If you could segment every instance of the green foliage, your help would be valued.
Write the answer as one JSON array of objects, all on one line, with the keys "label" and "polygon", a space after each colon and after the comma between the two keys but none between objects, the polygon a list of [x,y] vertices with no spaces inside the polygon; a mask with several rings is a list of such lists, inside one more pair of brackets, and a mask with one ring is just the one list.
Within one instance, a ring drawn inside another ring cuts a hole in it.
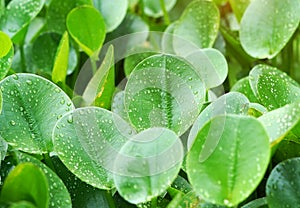
[{"label": "green foliage", "polygon": [[64,208],[77,207],[129,208],[226,207],[299,207],[300,131],[300,14],[300,0],[123,0],[0,0],[0,207],[60,207]]}]

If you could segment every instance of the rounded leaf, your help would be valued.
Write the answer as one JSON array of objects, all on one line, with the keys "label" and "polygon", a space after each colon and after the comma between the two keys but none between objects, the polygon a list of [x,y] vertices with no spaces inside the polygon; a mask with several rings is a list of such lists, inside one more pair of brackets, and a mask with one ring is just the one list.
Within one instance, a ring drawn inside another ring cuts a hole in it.
[{"label": "rounded leaf", "polygon": [[242,93],[243,94],[253,103],[257,103],[259,102],[251,88],[250,83],[249,76],[248,76],[239,80],[232,86],[231,91],[238,92]]},{"label": "rounded leaf", "polygon": [[187,172],[189,180],[195,191],[200,197],[207,201],[221,205],[234,206],[246,199],[255,189],[263,178],[269,162],[270,156],[270,148],[268,135],[261,123],[252,117],[237,115],[222,115],[214,118],[204,125],[197,135],[197,137],[187,157]]},{"label": "rounded leaf", "polygon": [[97,54],[101,47],[104,41],[106,32],[104,19],[97,9],[93,7],[84,5],[86,6],[81,6],[74,9],[68,14],[66,22],[67,27],[70,34],[74,40],[78,43],[81,48],[87,55],[91,56]]},{"label": "rounded leaf", "polygon": [[0,116],[0,129],[1,135],[9,144],[15,148],[26,152],[40,154],[50,152],[52,151],[52,129],[54,128],[56,121],[66,113],[74,108],[72,103],[68,96],[58,87],[49,81],[39,76],[31,74],[21,74],[23,73],[11,75],[0,82],[0,88],[3,94],[3,110]]},{"label": "rounded leaf", "polygon": [[13,45],[8,35],[0,31],[0,41],[1,45],[0,54],[0,80],[4,78],[8,72],[11,65],[14,53]]},{"label": "rounded leaf", "polygon": [[300,158],[294,158],[286,160],[278,164],[272,171],[267,181],[266,188],[266,193],[267,197],[268,205],[273,208],[290,207],[295,207],[295,205],[299,205],[300,203]]},{"label": "rounded leaf", "polygon": [[[143,60],[143,61],[138,64],[130,76],[125,89],[125,106],[128,112],[128,115],[131,122],[139,131],[152,127],[166,127],[174,131],[178,134],[184,133],[194,121],[199,113],[202,105],[205,99],[205,86],[191,65],[182,58],[170,55],[155,55]],[[188,100],[189,102],[184,102]]]},{"label": "rounded leaf", "polygon": [[63,116],[57,123],[53,133],[53,137],[54,149],[62,161],[70,171],[83,181],[95,187],[102,189],[109,189],[113,188],[112,173],[115,171],[114,166],[114,161],[118,154],[120,149],[134,131],[126,122],[117,115],[104,109],[96,107],[87,107],[85,108],[79,108]]},{"label": "rounded leaf", "polygon": [[[163,11],[161,3],[161,1],[145,0],[143,0],[143,5],[145,14],[149,16],[157,18],[158,17],[163,16]],[[175,5],[176,4],[176,0],[163,0],[164,2],[165,7],[166,11],[170,11]]]},{"label": "rounded leaf", "polygon": [[115,168],[118,172],[114,176],[114,180],[117,190],[123,198],[131,203],[137,204],[148,201],[164,192],[171,184],[176,177],[180,169],[183,158],[183,146],[180,139],[173,131],[163,128],[152,128],[141,132],[133,137],[125,143],[115,161]]},{"label": "rounded leaf", "polygon": [[8,35],[1,31],[0,32],[0,40],[1,44],[0,53],[0,58],[2,58],[8,54],[12,47],[12,43]]},{"label": "rounded leaf", "polygon": [[[267,58],[271,59],[275,56],[282,50],[294,33],[298,26],[300,19],[300,4],[299,0],[291,0],[287,1],[277,0],[253,0],[247,8],[243,16],[241,21],[240,32],[240,39],[242,46],[247,53],[253,57],[262,59]],[[286,17],[288,18],[281,18]]]}]

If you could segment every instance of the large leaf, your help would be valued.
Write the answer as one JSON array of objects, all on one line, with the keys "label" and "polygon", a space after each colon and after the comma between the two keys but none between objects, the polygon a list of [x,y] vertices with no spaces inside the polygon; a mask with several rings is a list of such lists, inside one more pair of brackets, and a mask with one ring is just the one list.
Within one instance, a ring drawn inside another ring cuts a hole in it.
[{"label": "large leaf", "polygon": [[269,176],[266,186],[266,193],[267,197],[268,205],[273,208],[289,207],[293,207],[300,204],[300,194],[299,190],[300,184],[300,158],[295,158],[289,159],[279,164],[274,168]]},{"label": "large leaf", "polygon": [[68,208],[72,207],[69,193],[61,179],[56,175],[56,173],[47,166],[35,158],[26,154],[22,153],[17,153],[19,163],[28,163],[28,162],[32,163],[41,169],[45,175],[47,179],[47,181],[49,185],[49,192],[50,196],[49,201],[49,207],[54,208],[60,207],[61,208]]},{"label": "large leaf", "polygon": [[[188,138],[188,149],[189,147],[189,150],[193,143],[196,138],[198,133],[208,121],[215,117],[219,115],[232,114],[238,114],[247,115],[247,114],[249,107],[249,100],[242,94],[235,92],[230,92],[220,97],[205,108],[200,114],[194,123],[190,131]],[[214,125],[213,122],[212,125]],[[214,144],[217,145],[217,143]]]},{"label": "large leaf", "polygon": [[261,104],[262,104],[269,110],[273,110],[277,108],[282,107],[287,104],[300,100],[300,86],[297,82],[292,79],[285,73],[281,71],[276,68],[265,65],[256,65],[251,71],[249,75],[250,85],[255,95],[259,100]]},{"label": "large leaf", "polygon": [[[143,6],[145,14],[146,14],[152,17],[156,17],[156,18],[164,15],[161,3],[162,1],[144,0],[143,1]],[[166,11],[170,11],[174,6],[176,4],[176,0],[163,0]]]},{"label": "large leaf", "polygon": [[125,121],[118,116],[104,109],[96,107],[86,107],[77,109],[70,113],[63,116],[58,122],[54,130],[53,137],[54,149],[57,153],[59,157],[69,170],[82,180],[95,187],[102,189],[111,189],[114,185],[112,179],[112,172],[114,172],[114,161],[122,146],[134,131]]},{"label": "large leaf", "polygon": [[42,170],[35,165],[31,163],[23,163],[16,166],[10,173],[7,177],[2,188],[0,197],[1,201],[6,202],[14,202],[27,201],[32,203],[38,208],[47,208],[49,203],[49,188],[47,180],[45,175]]},{"label": "large leaf", "polygon": [[25,27],[29,24],[32,19],[40,12],[44,4],[44,0],[12,0],[7,6],[4,15],[1,17],[0,22],[0,30],[1,30],[7,34],[12,38]]},{"label": "large leaf", "polygon": [[14,52],[12,41],[10,39],[7,34],[6,34],[1,31],[0,32],[0,41],[1,45],[0,54],[0,80],[4,78],[8,72],[11,65]]},{"label": "large leaf", "polygon": [[218,32],[220,17],[219,11],[215,4],[211,1],[195,0],[186,7],[183,13],[175,27],[173,34],[180,37],[173,39],[174,48],[177,53],[182,55],[187,54],[194,48],[207,48],[212,47],[215,40],[217,36]]},{"label": "large leaf", "polygon": [[104,41],[106,32],[104,19],[98,10],[93,7],[85,5],[85,6],[78,7],[74,9],[68,14],[66,22],[67,27],[70,34],[74,40],[78,43],[81,48],[86,54],[90,56],[97,55]]},{"label": "large leaf", "polygon": [[[241,43],[246,52],[253,57],[262,59],[265,58],[272,58],[278,54],[287,43],[297,28],[300,20],[300,13],[298,12],[300,9],[300,2],[297,0],[281,1],[283,0],[253,0],[248,7],[245,12],[241,21],[240,36]],[[287,18],[281,18],[283,17],[289,17]]]},{"label": "large leaf", "polygon": [[[184,133],[186,131],[196,118],[205,99],[205,86],[192,66],[187,62],[181,58],[170,55],[155,55],[146,59],[139,63],[131,74],[125,89],[125,106],[128,111],[129,118],[131,122],[139,131],[156,126],[166,127],[180,134]],[[191,102],[184,102],[188,100]]]},{"label": "large leaf", "polygon": [[0,116],[0,132],[2,137],[11,145],[17,149],[27,152],[40,154],[52,151],[52,130],[57,120],[64,114],[74,108],[72,103],[68,96],[59,88],[49,81],[36,75],[28,74],[15,74],[6,78],[0,82],[0,88],[3,94],[3,110]]},{"label": "large leaf", "polygon": [[200,130],[194,143],[187,157],[187,172],[189,180],[195,191],[201,198],[210,202],[222,205],[230,206],[234,206],[246,199],[255,189],[263,178],[269,162],[270,156],[270,148],[268,135],[262,124],[252,117],[237,115],[223,115],[214,118],[204,125],[204,127]]},{"label": "large leaf", "polygon": [[113,46],[110,46],[102,63],[92,78],[89,82],[82,96],[84,101],[85,105],[93,105],[107,109],[111,108],[111,102],[115,87],[114,56]]},{"label": "large leaf", "polygon": [[117,0],[113,1],[101,0],[93,0],[93,2],[94,6],[98,9],[103,16],[105,23],[107,32],[110,32],[117,28],[125,17],[127,10],[128,5],[128,1],[126,0]]},{"label": "large leaf", "polygon": [[269,135],[270,139],[270,143],[273,145],[279,143],[289,131],[300,122],[300,103],[299,101],[291,104],[285,105],[285,106],[264,114],[260,117],[257,119],[263,123]]},{"label": "large leaf", "polygon": [[114,181],[118,191],[122,197],[131,203],[137,204],[148,201],[164,192],[171,184],[176,177],[180,169],[183,157],[183,146],[178,136],[170,130],[163,128],[153,128],[143,131],[125,143],[115,161],[115,167],[118,172],[114,176]]}]

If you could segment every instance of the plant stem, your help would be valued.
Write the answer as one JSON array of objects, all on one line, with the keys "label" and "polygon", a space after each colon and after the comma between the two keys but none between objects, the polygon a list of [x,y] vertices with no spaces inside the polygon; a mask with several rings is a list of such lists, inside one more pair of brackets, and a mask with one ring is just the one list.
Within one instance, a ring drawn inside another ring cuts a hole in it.
[{"label": "plant stem", "polygon": [[114,202],[114,198],[113,200],[111,191],[106,191],[105,194],[105,196],[107,200],[108,204],[110,208],[116,208],[116,206]]},{"label": "plant stem", "polygon": [[57,171],[55,169],[53,163],[49,154],[50,153],[45,153],[47,154],[43,154],[44,160],[46,165],[55,172]]},{"label": "plant stem", "polygon": [[163,12],[165,24],[168,25],[170,24],[170,19],[167,11],[166,8],[164,0],[160,0],[160,4]]},{"label": "plant stem", "polygon": [[24,44],[21,44],[19,50],[20,48],[20,52],[21,64],[21,68],[22,72],[25,72],[26,68],[25,59],[24,48]]},{"label": "plant stem", "polygon": [[157,208],[157,197],[156,197],[152,199],[151,202],[151,208]]}]

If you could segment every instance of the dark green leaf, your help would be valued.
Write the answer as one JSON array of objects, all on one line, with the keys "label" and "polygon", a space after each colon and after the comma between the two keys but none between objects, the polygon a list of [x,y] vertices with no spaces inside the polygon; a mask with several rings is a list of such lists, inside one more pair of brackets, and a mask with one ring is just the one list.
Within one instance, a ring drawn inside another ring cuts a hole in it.
[{"label": "dark green leaf", "polygon": [[59,88],[49,81],[36,75],[28,74],[15,74],[6,78],[0,82],[0,88],[3,94],[3,111],[0,115],[0,131],[2,136],[9,144],[17,149],[27,152],[40,154],[50,152],[52,151],[52,130],[57,120],[64,114],[74,108],[72,103],[68,96]]}]

